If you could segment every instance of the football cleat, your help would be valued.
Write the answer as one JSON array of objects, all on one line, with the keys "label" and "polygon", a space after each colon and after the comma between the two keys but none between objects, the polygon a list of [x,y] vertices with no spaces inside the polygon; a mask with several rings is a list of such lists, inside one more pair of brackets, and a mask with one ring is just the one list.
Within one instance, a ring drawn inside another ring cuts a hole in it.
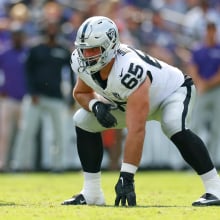
[{"label": "football cleat", "polygon": [[61,203],[61,205],[85,205],[87,204],[85,199],[83,195],[81,194],[77,194],[79,195],[76,195],[69,199],[64,201],[64,202]]},{"label": "football cleat", "polygon": [[220,206],[220,199],[215,196],[214,195],[209,193],[205,193],[204,195],[194,202],[193,201],[192,206]]},{"label": "football cleat", "polygon": [[61,203],[61,205],[96,205],[101,206],[105,205],[105,200],[103,194],[101,194],[97,196],[90,198],[85,199],[84,195],[82,194],[78,194],[69,199],[64,201],[64,202]]}]

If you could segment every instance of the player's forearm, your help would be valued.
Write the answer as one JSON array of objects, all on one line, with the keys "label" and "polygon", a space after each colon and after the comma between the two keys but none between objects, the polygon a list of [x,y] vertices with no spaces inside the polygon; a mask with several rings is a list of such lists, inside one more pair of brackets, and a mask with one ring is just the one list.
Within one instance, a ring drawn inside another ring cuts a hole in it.
[{"label": "player's forearm", "polygon": [[85,109],[89,111],[90,111],[89,108],[89,103],[92,99],[96,99],[97,98],[95,94],[96,93],[82,93],[76,92],[72,94],[74,95],[73,96],[75,99],[79,104],[80,105]]},{"label": "player's forearm", "polygon": [[145,129],[143,129],[137,132],[133,132],[129,133],[129,131],[125,142],[123,163],[126,163],[134,165],[138,167],[139,166],[142,154],[143,147],[145,134]]}]

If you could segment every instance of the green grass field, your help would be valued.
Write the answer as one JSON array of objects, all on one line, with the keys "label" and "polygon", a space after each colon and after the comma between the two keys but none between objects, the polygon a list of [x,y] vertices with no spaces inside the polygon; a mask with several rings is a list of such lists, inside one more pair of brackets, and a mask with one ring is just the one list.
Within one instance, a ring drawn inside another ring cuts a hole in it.
[{"label": "green grass field", "polygon": [[114,198],[115,200],[114,186],[118,177],[118,172],[102,172],[102,184],[105,195],[107,205],[103,207],[91,206],[63,206],[59,204],[64,200],[70,198],[73,194],[77,193],[81,190],[83,178],[81,172],[70,172],[62,174],[40,173],[0,174],[0,185],[1,189],[0,198],[0,220],[9,220],[13,219],[20,220],[47,220],[62,219],[75,220],[119,220],[123,219],[130,220],[144,220],[148,219],[177,220],[181,219],[186,220],[211,220],[220,219],[220,207],[192,207],[191,203],[199,197],[203,192],[203,188],[202,183],[195,173],[188,171],[179,172],[171,171],[148,171],[144,172],[140,171],[136,175],[136,190],[138,206],[133,208],[123,207],[114,207]]}]

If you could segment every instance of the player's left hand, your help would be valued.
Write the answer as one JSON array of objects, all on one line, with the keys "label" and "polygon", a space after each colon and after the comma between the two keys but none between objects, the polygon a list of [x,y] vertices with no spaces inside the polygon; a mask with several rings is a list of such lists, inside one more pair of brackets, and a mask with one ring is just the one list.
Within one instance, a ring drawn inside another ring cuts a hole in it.
[{"label": "player's left hand", "polygon": [[130,206],[136,206],[136,197],[134,183],[134,174],[125,172],[121,172],[120,175],[119,179],[116,185],[115,186],[116,197],[115,202],[115,206],[119,206],[121,201],[121,205],[123,206],[126,206],[126,201],[129,207]]}]

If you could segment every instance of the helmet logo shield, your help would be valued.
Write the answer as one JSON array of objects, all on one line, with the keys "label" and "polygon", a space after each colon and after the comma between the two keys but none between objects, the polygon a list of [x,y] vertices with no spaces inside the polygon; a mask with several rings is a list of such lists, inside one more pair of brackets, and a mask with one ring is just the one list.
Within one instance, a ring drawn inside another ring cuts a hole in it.
[{"label": "helmet logo shield", "polygon": [[116,38],[116,33],[115,29],[111,28],[110,28],[106,34],[110,40],[110,41],[115,42]]}]

